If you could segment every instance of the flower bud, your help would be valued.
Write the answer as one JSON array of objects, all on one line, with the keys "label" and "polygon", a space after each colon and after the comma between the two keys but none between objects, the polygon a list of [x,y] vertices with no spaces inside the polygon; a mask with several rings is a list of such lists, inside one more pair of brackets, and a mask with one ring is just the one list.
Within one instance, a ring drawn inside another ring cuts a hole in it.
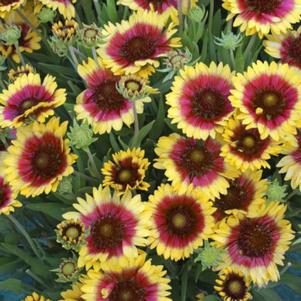
[{"label": "flower bud", "polygon": [[48,23],[48,22],[52,23],[56,15],[56,12],[53,10],[49,8],[45,7],[43,7],[38,14],[38,18],[41,23]]},{"label": "flower bud", "polygon": [[287,185],[281,185],[277,179],[275,179],[269,182],[268,190],[266,194],[268,202],[273,201],[284,202],[287,195],[286,190],[287,192]]},{"label": "flower bud", "polygon": [[17,43],[21,36],[21,30],[18,26],[14,25],[7,25],[3,28],[5,29],[0,33],[0,40],[6,45],[13,45],[16,43]]}]

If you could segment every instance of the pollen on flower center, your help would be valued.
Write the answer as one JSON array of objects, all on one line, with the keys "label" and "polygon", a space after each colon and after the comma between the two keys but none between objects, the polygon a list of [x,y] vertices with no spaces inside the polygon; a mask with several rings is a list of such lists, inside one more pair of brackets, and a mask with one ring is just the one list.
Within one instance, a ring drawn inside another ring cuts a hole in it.
[{"label": "pollen on flower center", "polygon": [[178,213],[173,216],[172,221],[173,225],[177,228],[183,228],[186,224],[186,218],[183,214],[179,213]]},{"label": "pollen on flower center", "polygon": [[237,280],[233,280],[229,282],[228,287],[229,291],[233,293],[234,294],[239,294],[241,292],[242,288],[242,287],[241,283]]},{"label": "pollen on flower center", "polygon": [[143,301],[145,296],[145,290],[138,285],[134,280],[125,280],[117,283],[109,296],[109,300],[112,301],[128,301],[132,300],[139,301]]},{"label": "pollen on flower center", "polygon": [[268,0],[270,1],[264,0],[247,0],[246,3],[250,9],[257,11],[261,13],[270,13],[277,9],[281,3],[281,0]]},{"label": "pollen on flower center", "polygon": [[34,101],[32,100],[25,100],[21,105],[22,110],[25,111],[30,108],[34,105]]},{"label": "pollen on flower center", "polygon": [[244,137],[242,141],[242,145],[246,148],[249,149],[254,147],[256,143],[256,142],[253,136],[249,135],[248,135]]},{"label": "pollen on flower center", "polygon": [[66,231],[65,235],[70,238],[75,239],[80,235],[80,233],[78,229],[74,226],[70,226],[72,227],[69,227]]},{"label": "pollen on flower center", "polygon": [[155,42],[151,39],[149,37],[137,36],[130,39],[126,42],[124,44],[121,48],[121,55],[129,61],[131,62],[135,62],[135,61],[144,59],[151,58],[154,53],[156,48],[155,46]]},{"label": "pollen on flower center", "polygon": [[279,97],[275,93],[267,92],[267,93],[263,95],[263,103],[265,107],[272,107],[276,105],[279,101]]},{"label": "pollen on flower center", "polygon": [[63,274],[69,276],[67,275],[72,275],[75,269],[76,269],[76,265],[75,267],[74,263],[70,262],[66,262],[63,266],[61,270],[62,270]]},{"label": "pollen on flower center", "polygon": [[199,149],[195,149],[191,152],[190,157],[190,159],[195,163],[200,163],[204,160],[205,156],[203,151]]},{"label": "pollen on flower center", "polygon": [[47,168],[50,162],[50,160],[48,159],[50,159],[48,154],[44,152],[40,152],[42,153],[37,154],[35,160],[36,167],[40,169],[44,169]]},{"label": "pollen on flower center", "polygon": [[120,182],[125,183],[130,182],[130,181],[132,178],[132,171],[128,169],[122,169],[118,174],[118,180],[119,178]]}]

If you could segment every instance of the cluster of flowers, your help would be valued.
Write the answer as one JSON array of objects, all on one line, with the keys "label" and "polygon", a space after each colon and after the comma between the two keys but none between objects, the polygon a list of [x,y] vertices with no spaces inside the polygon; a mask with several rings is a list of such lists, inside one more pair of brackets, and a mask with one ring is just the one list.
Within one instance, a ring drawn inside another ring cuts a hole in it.
[{"label": "cluster of flowers", "polygon": [[[59,88],[54,77],[48,74],[44,79],[30,64],[25,64],[23,54],[40,49],[39,22],[48,22],[54,18],[54,11],[58,10],[66,19],[52,24],[53,39],[50,44],[57,54],[71,53],[74,66],[85,85],[85,90],[78,95],[74,107],[75,117],[98,136],[120,130],[125,126],[135,125],[134,142],[139,132],[137,115],[143,113],[145,105],[152,100],[150,95],[160,93],[158,89],[151,87],[149,77],[157,72],[162,57],[167,67],[179,69],[172,79],[171,91],[164,98],[168,107],[168,118],[182,132],[160,137],[154,150],[157,157],[152,167],[164,171],[163,183],[144,201],[138,191],[148,191],[150,185],[146,180],[146,172],[151,167],[143,149],[134,146],[113,154],[111,160],[106,161],[100,171],[103,176],[102,185],[73,204],[75,211],[63,214],[64,220],[56,227],[57,240],[66,249],[78,253],[78,258],[65,260],[60,267],[64,279],[75,281],[71,289],[61,293],[62,300],[112,301],[129,300],[170,301],[170,281],[163,266],[152,264],[146,251],[153,249],[166,260],[178,261],[186,259],[205,244],[199,256],[213,259],[209,266],[219,273],[214,290],[226,301],[245,301],[251,299],[250,285],[264,286],[270,281],[279,281],[278,265],[283,265],[285,253],[294,237],[290,222],[285,219],[286,206],[277,199],[268,198],[268,191],[272,184],[263,175],[262,168],[270,168],[270,159],[282,155],[275,165],[294,189],[301,189],[301,28],[294,32],[291,25],[299,21],[301,14],[301,0],[224,0],[223,7],[229,11],[229,19],[235,19],[233,24],[248,35],[258,34],[263,40],[266,52],[276,58],[280,58],[280,63],[256,61],[244,72],[238,73],[223,63],[189,63],[189,55],[180,49],[182,45],[177,33],[181,23],[180,14],[186,14],[198,5],[193,1],[180,1],[180,10],[177,1],[120,0],[118,4],[127,6],[133,11],[128,19],[116,24],[108,23],[101,29],[94,25],[86,25],[80,30],[75,18],[75,8],[71,1],[49,0],[29,1],[22,0],[0,1],[1,31],[0,53],[7,59],[23,65],[8,72],[8,85],[4,85],[0,97],[0,112],[1,140],[0,213],[8,215],[23,204],[17,200],[17,194],[29,197],[55,192],[63,178],[72,174],[77,157],[73,152],[74,143],[72,133],[65,138],[69,123],[53,116],[57,107],[64,105],[67,95],[65,89]],[[82,39],[89,40],[93,55],[78,63],[76,49],[71,45],[79,30],[82,34]],[[26,301],[47,300],[43,296],[33,293]]]}]

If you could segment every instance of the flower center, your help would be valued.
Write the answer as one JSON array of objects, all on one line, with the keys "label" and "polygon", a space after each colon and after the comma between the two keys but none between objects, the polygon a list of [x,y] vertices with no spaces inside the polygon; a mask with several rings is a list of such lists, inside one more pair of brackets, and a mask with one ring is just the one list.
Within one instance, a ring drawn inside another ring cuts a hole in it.
[{"label": "flower center", "polygon": [[229,286],[228,286],[230,291],[234,294],[236,294],[240,292],[242,288],[241,285],[241,283],[239,281],[235,280],[233,282],[232,280],[229,284]]},{"label": "flower center", "polygon": [[121,244],[124,236],[124,226],[119,219],[109,214],[106,216],[102,217],[95,222],[91,229],[91,234],[94,246],[101,249],[115,248]]},{"label": "flower center", "polygon": [[269,225],[269,221],[265,221],[260,218],[248,218],[241,222],[239,227],[238,246],[244,256],[253,257],[261,257],[265,255],[270,251],[273,244],[273,236],[274,224]]},{"label": "flower center", "polygon": [[125,101],[123,97],[118,91],[116,88],[117,80],[106,80],[98,86],[95,90],[93,94],[93,98],[95,101],[97,105],[100,110],[111,111],[121,110],[123,106]]},{"label": "flower center", "polygon": [[127,80],[125,83],[125,85],[126,89],[130,90],[132,92],[139,92],[141,90],[142,86],[140,82],[132,79],[131,80]]},{"label": "flower center", "polygon": [[278,8],[281,3],[281,0],[246,0],[247,6],[251,9],[257,12],[262,13],[271,13],[276,9]]},{"label": "flower center", "polygon": [[68,263],[65,263],[61,269],[63,274],[67,276],[69,276],[73,274],[76,268],[74,263],[70,262],[66,262]]},{"label": "flower center", "polygon": [[80,231],[74,226],[70,226],[72,227],[68,227],[68,229],[67,229],[65,234],[68,238],[75,239],[79,237],[80,235]]},{"label": "flower center", "polygon": [[274,118],[278,116],[283,112],[285,107],[285,103],[282,95],[277,91],[265,90],[267,91],[260,91],[256,93],[254,100],[254,105],[256,110],[260,109],[259,110],[259,114],[264,114],[265,118],[269,120]]},{"label": "flower center", "polygon": [[117,283],[114,287],[109,296],[109,301],[141,301],[145,300],[145,289],[139,286],[137,282],[134,280],[125,280]]},{"label": "flower center", "polygon": [[128,169],[123,169],[119,172],[118,176],[118,180],[119,178],[120,182],[125,183],[130,182],[130,181],[132,178],[132,171]]},{"label": "flower center", "polygon": [[137,36],[130,39],[123,44],[121,48],[121,56],[123,57],[128,61],[132,63],[138,60],[142,60],[150,58],[154,55],[156,48],[155,41],[149,37],[145,36]]},{"label": "flower center", "polygon": [[289,57],[293,59],[297,64],[301,64],[301,36],[296,37],[298,38],[291,38],[293,39],[289,40],[288,47],[288,52],[287,52]]},{"label": "flower center", "polygon": [[233,273],[230,273],[225,281],[224,287],[224,291],[226,295],[226,297],[230,297],[232,301],[233,300],[243,300],[245,296],[247,289],[246,283],[245,283],[244,279],[240,275]]},{"label": "flower center", "polygon": [[224,115],[226,106],[226,103],[224,98],[219,92],[210,88],[204,90],[197,93],[192,100],[192,113],[201,117],[205,119],[212,119],[217,118]]},{"label": "flower center", "polygon": [[49,160],[50,158],[49,159],[49,154],[44,152],[41,152],[37,154],[35,160],[35,164],[38,169],[43,169],[47,168],[50,162]]},{"label": "flower center", "polygon": [[203,151],[199,149],[194,149],[190,154],[190,159],[195,163],[200,163],[204,160],[205,156]]},{"label": "flower center", "polygon": [[191,208],[192,207],[182,204],[181,205],[177,205],[169,209],[169,210],[166,214],[167,225],[168,231],[172,234],[180,236],[187,236],[193,233],[196,227],[197,223],[196,215]]},{"label": "flower center", "polygon": [[23,112],[27,110],[28,109],[29,109],[34,105],[34,101],[32,100],[26,100],[21,104],[21,108]]},{"label": "flower center", "polygon": [[249,135],[245,135],[247,136],[243,137],[242,142],[242,146],[247,149],[250,149],[254,147],[256,143],[256,141],[253,136]]}]

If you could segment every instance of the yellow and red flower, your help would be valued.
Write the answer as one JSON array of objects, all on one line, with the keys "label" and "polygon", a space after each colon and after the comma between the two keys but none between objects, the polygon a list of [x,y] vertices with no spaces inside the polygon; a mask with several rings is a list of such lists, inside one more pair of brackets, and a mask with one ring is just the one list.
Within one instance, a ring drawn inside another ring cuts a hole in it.
[{"label": "yellow and red flower", "polygon": [[[74,109],[77,114],[77,119],[83,120],[92,126],[94,132],[101,134],[115,130],[120,130],[125,123],[129,127],[134,121],[133,104],[129,99],[125,99],[118,91],[117,86],[120,80],[120,76],[113,75],[111,71],[105,68],[101,60],[95,61],[89,58],[88,61],[78,66],[78,72],[86,83],[87,89],[80,94],[77,98],[77,103]],[[135,100],[136,109],[138,114],[143,113],[144,103],[151,101],[150,97],[146,96],[139,99]]]},{"label": "yellow and red flower", "polygon": [[262,179],[262,171],[252,172],[248,172],[242,173],[239,177],[233,180],[229,181],[229,188],[227,189],[227,193],[222,195],[214,201],[214,207],[217,209],[214,214],[216,221],[219,221],[226,217],[230,214],[237,212],[242,212],[246,213],[250,211],[255,211],[256,213],[257,208],[264,205],[264,201],[263,198],[267,190],[268,186],[267,180]]},{"label": "yellow and red flower", "polygon": [[142,254],[137,257],[132,257],[122,261],[111,263],[103,262],[103,264],[93,270],[88,271],[88,276],[83,282],[82,290],[84,293],[82,299],[88,301],[105,301],[109,300],[116,301],[125,300],[124,296],[126,296],[126,300],[141,300],[150,301],[154,300],[159,301],[172,301],[169,297],[170,293],[170,288],[169,284],[170,280],[166,276],[166,271],[163,270],[163,266],[156,266],[151,264],[151,260],[146,260],[146,254]]},{"label": "yellow and red flower", "polygon": [[35,292],[32,293],[32,294],[25,297],[22,301],[52,301],[46,297]]},{"label": "yellow and red flower", "polygon": [[72,288],[65,291],[61,293],[61,297],[64,298],[59,300],[60,301],[83,301],[82,296],[83,296],[83,292],[81,291],[82,283],[80,282],[76,282],[76,283],[72,285]]},{"label": "yellow and red flower", "polygon": [[229,267],[224,269],[219,273],[219,277],[216,281],[216,285],[214,287],[215,291],[219,294],[224,301],[247,301],[253,298],[252,297],[249,291],[250,287],[250,282],[249,278],[244,276],[242,272],[238,270],[234,270]]},{"label": "yellow and red flower", "polygon": [[209,138],[205,141],[201,141],[190,138],[185,138],[177,134],[172,134],[169,136],[160,138],[154,152],[159,156],[154,165],[156,168],[165,170],[165,174],[175,187],[182,193],[190,189],[199,190],[210,198],[218,197],[220,193],[226,194],[227,189],[229,186],[228,179],[234,178],[239,173],[233,167],[225,163],[223,158],[220,154],[221,148],[221,144],[216,140]]},{"label": "yellow and red flower", "polygon": [[296,137],[294,138],[295,142],[293,145],[287,144],[284,148],[283,153],[286,154],[279,162],[276,167],[280,168],[278,173],[282,173],[286,174],[284,179],[291,182],[291,187],[294,189],[300,188],[298,189],[301,190],[301,176],[300,172],[301,164],[301,132],[299,129]]},{"label": "yellow and red flower", "polygon": [[12,141],[12,145],[7,150],[8,153],[4,160],[6,178],[13,188],[25,196],[35,196],[57,190],[58,185],[63,177],[70,175],[73,171],[72,165],[75,161],[77,156],[70,153],[69,140],[64,138],[67,128],[67,122],[60,124],[58,118],[53,117],[45,124],[40,124],[36,122],[28,126],[17,129],[17,137]]},{"label": "yellow and red flower", "polygon": [[109,186],[121,193],[131,190],[147,190],[150,185],[144,181],[146,171],[150,163],[147,158],[144,158],[144,150],[137,148],[136,148],[118,152],[112,155],[114,161],[109,161],[104,163],[104,167],[102,169],[102,173],[105,177],[103,183],[104,186]]},{"label": "yellow and red flower", "polygon": [[268,1],[264,0],[223,0],[223,7],[230,12],[227,19],[235,18],[233,25],[235,26],[239,26],[241,31],[246,33],[246,35],[253,35],[257,33],[261,38],[265,35],[271,32],[277,34],[285,33],[288,30],[292,28],[292,24],[299,22],[301,14],[300,8],[301,2],[300,0],[272,0]]},{"label": "yellow and red flower", "polygon": [[149,221],[145,217],[145,205],[141,200],[140,194],[133,197],[130,192],[126,193],[120,198],[115,194],[111,195],[109,187],[104,188],[100,187],[99,189],[93,188],[93,196],[86,195],[86,200],[78,198],[78,203],[73,205],[77,212],[71,212],[64,214],[64,218],[69,219],[80,219],[84,224],[86,229],[90,229],[90,233],[86,240],[86,245],[82,246],[80,250],[78,264],[81,267],[85,266],[88,268],[102,261],[117,259],[121,261],[126,257],[133,257],[138,256],[138,251],[137,246],[144,246],[147,244],[148,226]]},{"label": "yellow and red flower", "polygon": [[222,132],[225,122],[233,110],[233,108],[228,98],[230,94],[230,90],[233,88],[231,80],[233,75],[228,65],[224,66],[221,62],[218,66],[213,62],[208,66],[200,62],[195,66],[186,66],[174,80],[172,90],[167,96],[167,104],[171,106],[168,111],[168,117],[172,119],[172,123],[176,123],[178,128],[182,129],[183,133],[190,137],[197,139],[206,139],[210,136],[215,139],[216,132]]},{"label": "yellow and red flower", "polygon": [[142,77],[146,77],[155,71],[155,68],[159,67],[159,58],[165,56],[172,48],[181,46],[179,38],[172,38],[176,31],[174,22],[167,24],[168,18],[161,18],[156,12],[139,10],[131,15],[128,21],[122,21],[122,23],[114,25],[110,23],[106,25],[103,31],[103,38],[104,42],[100,47],[99,54],[107,68],[111,69],[113,73],[117,75],[130,74],[136,74]]},{"label": "yellow and red flower", "polygon": [[235,88],[232,92],[230,99],[233,105],[240,110],[238,117],[246,127],[248,129],[253,128],[257,128],[262,139],[270,137],[277,141],[284,140],[291,140],[293,135],[297,133],[296,128],[300,125],[301,109],[301,71],[286,64],[278,64],[274,62],[270,64],[266,62],[257,61],[242,74],[238,74],[234,80],[234,84]]},{"label": "yellow and red flower", "polygon": [[76,3],[76,0],[39,0],[42,4],[48,7],[53,10],[58,10],[60,14],[61,14],[67,19],[71,19],[75,17],[75,8],[73,4],[74,3]]},{"label": "yellow and red flower", "polygon": [[294,237],[290,222],[283,218],[286,210],[286,206],[273,201],[268,205],[262,206],[255,211],[249,211],[248,215],[242,214],[232,215],[219,223],[219,227],[216,232],[212,237],[215,241],[215,246],[226,249],[226,254],[223,262],[219,268],[229,267],[240,270],[245,276],[249,277],[253,282],[259,286],[265,285],[270,281],[275,281],[279,280],[279,273],[277,265],[283,265],[284,254],[288,250],[290,242]]},{"label": "yellow and red flower", "polygon": [[24,4],[26,0],[7,0],[5,1],[1,1],[0,6],[0,18],[6,18],[8,13],[14,10],[19,8],[20,6]]},{"label": "yellow and red flower", "polygon": [[286,63],[292,66],[295,66],[301,69],[301,26],[295,31],[291,30],[284,34],[280,35],[268,35],[266,40],[264,41],[265,51],[273,57],[280,59],[281,63]]},{"label": "yellow and red flower", "polygon": [[187,258],[193,253],[193,251],[202,245],[204,240],[208,239],[213,232],[214,224],[213,214],[214,210],[211,203],[200,192],[188,192],[184,194],[179,194],[173,187],[168,184],[162,184],[149,198],[147,205],[147,212],[149,213],[151,222],[151,230],[149,238],[149,243],[151,248],[156,248],[157,253],[167,259],[171,259],[176,261]]},{"label": "yellow and red flower", "polygon": [[66,99],[66,94],[65,89],[57,89],[57,85],[54,77],[47,75],[41,83],[41,78],[39,74],[28,73],[30,74],[24,74],[16,79],[13,83],[9,85],[7,89],[3,90],[0,96],[0,123],[1,127],[19,127],[31,120],[36,120],[39,122],[44,122],[47,117],[54,114],[54,108],[63,104]]},{"label": "yellow and red flower", "polygon": [[268,161],[273,155],[278,155],[281,151],[280,145],[270,137],[262,139],[257,128],[252,128],[248,129],[234,114],[234,117],[229,119],[224,130],[223,137],[225,143],[222,147],[222,156],[226,159],[224,160],[242,171],[251,170],[257,170],[261,168],[270,168]]},{"label": "yellow and red flower", "polygon": [[11,82],[15,81],[18,77],[20,77],[25,74],[28,75],[31,73],[33,74],[36,73],[34,69],[31,65],[26,64],[25,66],[18,66],[18,67],[14,69],[10,69],[8,73],[8,77]]}]

